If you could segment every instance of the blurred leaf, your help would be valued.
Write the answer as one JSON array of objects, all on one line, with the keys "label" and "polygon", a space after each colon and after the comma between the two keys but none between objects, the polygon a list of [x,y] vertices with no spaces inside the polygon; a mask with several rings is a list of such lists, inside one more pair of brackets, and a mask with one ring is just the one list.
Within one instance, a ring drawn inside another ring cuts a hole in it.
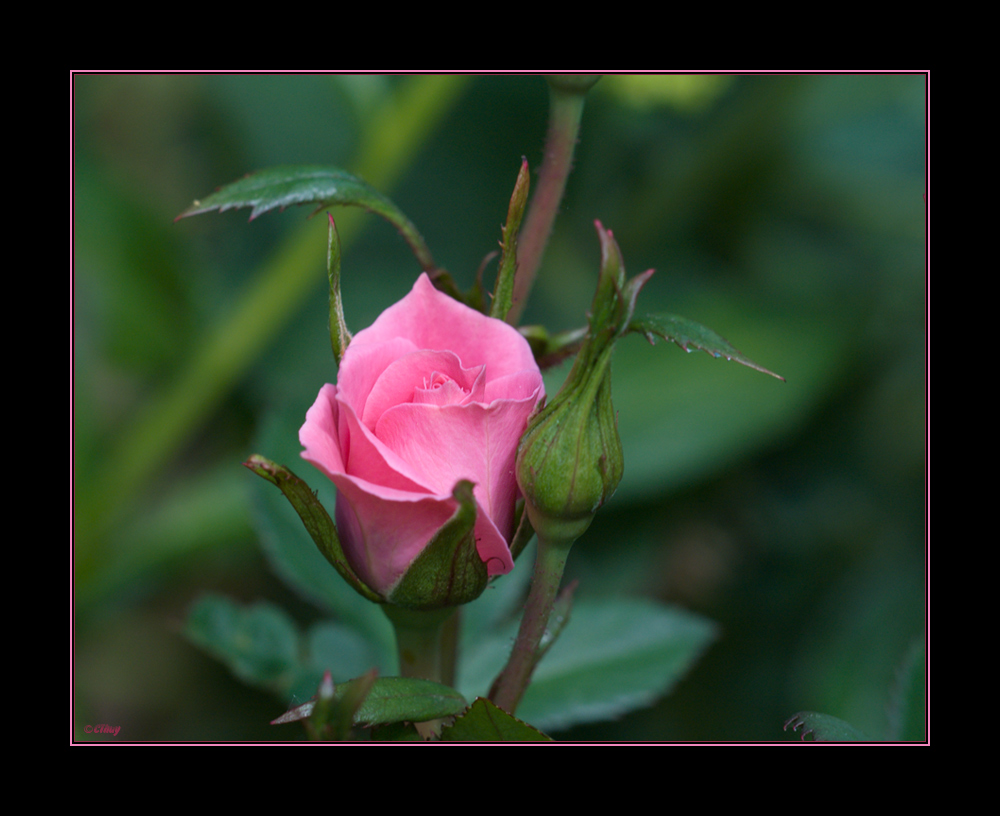
[{"label": "blurred leaf", "polygon": [[[246,552],[245,544],[252,532],[246,510],[246,474],[230,461],[190,476],[186,481],[169,484],[161,492],[152,506],[116,529],[106,542],[105,557],[94,569],[78,576],[76,584],[77,611],[92,608],[111,597],[120,597],[166,584],[207,552],[224,548],[237,552]],[[78,558],[83,545],[77,545]]]},{"label": "blurred leaf", "polygon": [[890,707],[891,738],[903,741],[924,741],[926,737],[926,647],[924,641],[920,640],[913,645],[900,670]]},{"label": "blurred leaf", "polygon": [[[694,614],[646,600],[634,599],[589,600],[577,599],[569,623],[539,665],[516,714],[545,730],[563,729],[575,724],[614,718],[632,710],[649,705],[669,691],[716,636],[715,624]],[[472,688],[487,688],[506,659],[516,631],[514,624],[480,643],[467,657],[464,653],[459,675],[461,688],[469,695]]]},{"label": "blurred leaf", "polygon": [[669,690],[688,670],[717,634],[713,623],[690,612],[665,607],[650,600],[622,600],[578,601],[574,607],[571,621],[538,667],[517,714],[546,730],[564,728],[577,723],[613,718],[632,710],[650,705]]},{"label": "blurred leaf", "polygon": [[294,623],[283,610],[265,602],[246,607],[222,596],[210,595],[200,599],[189,614],[184,631],[191,640],[224,663],[241,679],[253,685],[274,691],[283,697],[295,683],[300,670],[298,634]]},{"label": "blurred leaf", "polygon": [[207,595],[199,600],[191,610],[185,626],[185,634],[189,639],[225,664],[237,677],[254,686],[273,692],[283,701],[299,699],[312,695],[325,672],[329,671],[334,680],[344,682],[383,665],[377,644],[368,643],[364,635],[349,627],[326,621],[313,626],[305,638],[301,636],[294,622],[281,608],[262,602],[246,606],[223,596]]},{"label": "blurred leaf", "polygon": [[511,742],[550,741],[552,739],[535,728],[510,715],[485,698],[477,698],[467,712],[458,718],[453,725],[442,732],[440,741],[452,741],[471,742],[476,741]]},{"label": "blurred leaf", "polygon": [[353,628],[331,621],[323,621],[312,626],[307,633],[308,661],[311,668],[320,674],[325,671],[330,671],[335,682],[342,682],[361,675],[373,667],[380,668],[382,659],[377,645],[369,642],[362,633]]},{"label": "blurred leaf", "polygon": [[688,352],[699,348],[717,358],[722,356],[756,370],[770,375],[784,381],[783,377],[764,368],[751,360],[736,349],[726,340],[707,327],[676,315],[666,314],[651,314],[633,319],[629,327],[630,331],[643,333],[653,345],[655,335],[672,342]]},{"label": "blurred leaf", "polygon": [[729,326],[765,358],[779,360],[782,372],[789,377],[789,385],[781,385],[744,369],[707,364],[704,358],[652,353],[646,344],[624,341],[617,344],[613,366],[613,390],[625,460],[625,473],[612,502],[650,498],[709,477],[778,439],[787,439],[800,429],[810,414],[828,394],[842,373],[845,340],[818,321],[808,322],[794,317],[759,317],[738,307],[724,292],[714,292],[712,303],[686,304],[709,316],[715,324]]},{"label": "blurred leaf", "polygon": [[[790,711],[806,698],[818,709],[834,713],[878,740],[892,736],[886,714],[892,702],[891,693],[900,676],[900,656],[910,652],[914,636],[925,620],[926,567],[921,553],[885,550],[872,552],[867,536],[889,529],[887,511],[875,501],[875,507],[855,506],[860,499],[840,492],[829,497],[839,516],[834,519],[830,510],[821,512],[825,533],[841,523],[845,528],[839,535],[852,546],[865,542],[866,555],[828,587],[821,590],[814,584],[809,592],[813,618],[823,629],[799,637],[797,663],[790,665],[787,680],[797,692]],[[833,562],[827,554],[826,570]]]},{"label": "blurred leaf", "polygon": [[784,728],[787,732],[790,725],[794,733],[803,728],[801,740],[806,741],[806,735],[812,735],[814,741],[823,742],[873,741],[869,737],[849,724],[832,716],[809,711],[797,713],[785,723]]}]

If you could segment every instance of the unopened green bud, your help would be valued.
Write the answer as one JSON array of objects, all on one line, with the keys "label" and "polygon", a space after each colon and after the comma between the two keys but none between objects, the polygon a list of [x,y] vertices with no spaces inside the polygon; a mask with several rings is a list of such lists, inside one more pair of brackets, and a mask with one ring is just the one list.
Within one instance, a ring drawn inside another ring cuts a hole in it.
[{"label": "unopened green bud", "polygon": [[557,396],[531,421],[519,445],[516,467],[517,480],[525,499],[526,512],[539,535],[558,540],[575,540],[587,529],[599,507],[612,496],[623,474],[623,455],[611,393],[611,359],[615,341],[627,331],[639,289],[652,272],[648,272],[626,283],[620,251],[611,233],[596,222],[602,250],[601,272],[591,311],[588,333],[567,379]]},{"label": "unopened green bud", "polygon": [[526,511],[536,532],[551,539],[575,540],[586,530],[598,508],[614,494],[623,472],[623,457],[611,395],[610,359],[614,346],[610,342],[594,366],[579,372],[575,382],[567,384],[554,401],[531,422],[520,444],[517,460],[517,479],[525,499]]}]

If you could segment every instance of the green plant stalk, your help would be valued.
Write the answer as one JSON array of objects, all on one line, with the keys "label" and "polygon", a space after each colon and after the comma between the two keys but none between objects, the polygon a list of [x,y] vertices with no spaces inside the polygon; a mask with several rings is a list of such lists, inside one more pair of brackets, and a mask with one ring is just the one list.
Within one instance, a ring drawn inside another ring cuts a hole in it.
[{"label": "green plant stalk", "polygon": [[566,182],[572,166],[572,160],[585,101],[586,89],[570,89],[550,82],[550,108],[549,127],[541,170],[518,243],[517,270],[514,287],[513,304],[505,320],[511,325],[517,325],[526,303],[544,253],[566,186]]},{"label": "green plant stalk", "polygon": [[490,693],[490,699],[501,708],[513,715],[530,681],[534,670],[544,650],[543,642],[558,593],[568,556],[575,539],[553,539],[538,534],[537,552],[532,582],[517,638],[508,662],[494,683]]},{"label": "green plant stalk", "polygon": [[[429,680],[451,686],[454,682],[457,641],[457,608],[447,608],[428,612],[411,610],[387,604],[381,607],[395,629],[401,676]],[[429,722],[417,724],[417,730],[425,739],[439,736],[442,721],[434,720]]]},{"label": "green plant stalk", "polygon": [[[152,399],[124,430],[101,472],[79,481],[76,507],[77,579],[86,579],[102,560],[109,530],[122,510],[127,507],[225,396],[297,310],[316,282],[317,268],[322,266],[324,245],[318,219],[297,229],[259,270],[230,314],[196,347],[198,351],[172,383]],[[356,163],[357,173],[375,186],[386,191],[410,163],[430,132],[440,123],[467,80],[458,76],[423,76],[412,79],[401,92],[398,100],[371,118],[359,141],[364,151]],[[337,221],[343,244],[349,243],[359,232],[362,214],[347,208]]]}]

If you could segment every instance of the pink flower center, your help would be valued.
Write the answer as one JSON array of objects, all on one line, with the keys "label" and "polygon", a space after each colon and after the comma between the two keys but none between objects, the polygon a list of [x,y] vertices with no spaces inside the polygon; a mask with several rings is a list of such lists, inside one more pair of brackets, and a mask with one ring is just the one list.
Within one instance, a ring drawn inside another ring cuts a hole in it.
[{"label": "pink flower center", "polygon": [[439,406],[454,404],[461,404],[467,400],[470,392],[449,376],[439,371],[434,371],[429,378],[423,377],[422,386],[415,389],[413,396],[413,402],[419,404],[431,404]]}]

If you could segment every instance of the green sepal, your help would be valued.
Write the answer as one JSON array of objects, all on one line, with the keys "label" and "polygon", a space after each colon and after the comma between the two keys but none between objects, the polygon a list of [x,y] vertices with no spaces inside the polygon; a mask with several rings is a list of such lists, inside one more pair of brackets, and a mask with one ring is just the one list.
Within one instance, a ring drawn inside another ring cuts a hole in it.
[{"label": "green sepal", "polygon": [[327,266],[329,285],[329,314],[331,342],[333,353],[338,365],[342,360],[351,339],[351,335],[348,329],[344,317],[340,281],[341,256],[339,235],[332,215],[328,214],[329,222]]},{"label": "green sepal", "polygon": [[231,209],[252,207],[250,221],[272,209],[304,204],[315,204],[318,212],[332,205],[359,206],[386,219],[397,228],[414,253],[423,270],[430,272],[436,268],[429,249],[414,225],[393,202],[362,180],[337,167],[304,165],[306,166],[280,166],[254,173],[221,188],[215,193],[194,203],[174,220],[215,210],[222,212]]},{"label": "green sepal", "polygon": [[672,342],[687,352],[697,349],[704,350],[716,358],[723,357],[784,381],[783,377],[759,365],[736,349],[725,339],[707,327],[679,316],[670,314],[651,314],[631,319],[627,331],[641,333],[654,345],[656,336]]},{"label": "green sepal", "polygon": [[452,607],[467,603],[479,597],[488,583],[488,570],[478,553],[475,540],[476,506],[472,482],[463,479],[456,484],[452,496],[459,505],[452,517],[439,530],[417,558],[413,562],[396,585],[388,594],[389,603],[409,609],[425,611]]},{"label": "green sepal", "polygon": [[611,230],[606,230],[599,220],[594,220],[601,246],[601,265],[599,278],[592,304],[590,319],[591,337],[609,330],[615,335],[621,325],[624,312],[621,295],[622,290],[625,285],[625,268],[620,249],[613,237]]},{"label": "green sepal", "polygon": [[[423,722],[458,715],[468,706],[465,698],[453,688],[423,679],[395,677],[377,679],[369,683],[369,674],[337,685],[334,690],[334,699],[339,701],[356,694],[358,683],[368,687],[363,699],[352,716],[354,725],[374,726],[402,722]],[[283,724],[311,717],[317,704],[315,699],[288,711],[271,722],[274,724]]]},{"label": "green sepal", "polygon": [[457,719],[453,725],[444,729],[440,738],[442,742],[454,741],[465,742],[518,742],[553,741],[546,734],[514,717],[485,698],[477,698],[465,713]]},{"label": "green sepal", "polygon": [[525,211],[530,185],[530,174],[527,160],[523,157],[521,166],[510,201],[506,223],[502,230],[503,238],[501,244],[502,252],[490,316],[504,321],[512,305],[514,282],[517,264],[517,239],[520,226]]},{"label": "green sepal", "polygon": [[809,734],[813,737],[813,741],[822,742],[871,742],[871,738],[848,723],[832,716],[810,711],[803,711],[792,716],[784,725],[783,730],[787,731],[791,727],[793,733],[802,729],[801,737],[804,742]]},{"label": "green sepal", "polygon": [[264,457],[255,454],[242,464],[279,488],[294,508],[317,547],[327,560],[356,591],[369,600],[378,603],[384,602],[382,598],[361,581],[350,566],[342,549],[334,522],[316,496],[306,483],[285,467],[277,465]]}]

